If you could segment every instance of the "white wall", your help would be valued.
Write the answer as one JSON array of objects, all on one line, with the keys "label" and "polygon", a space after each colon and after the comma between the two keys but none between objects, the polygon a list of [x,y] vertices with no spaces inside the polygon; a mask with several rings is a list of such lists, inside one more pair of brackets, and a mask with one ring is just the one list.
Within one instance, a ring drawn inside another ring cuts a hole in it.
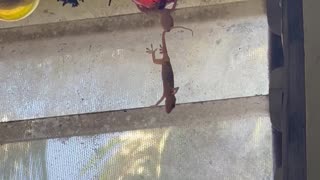
[{"label": "white wall", "polygon": [[[107,31],[71,35],[67,36],[57,30],[61,26],[69,26],[63,23],[56,24],[56,28],[45,30],[49,34],[62,34],[54,38],[37,39],[37,33],[31,40],[23,41],[7,42],[3,41],[0,47],[0,105],[0,121],[18,120],[22,119],[112,110],[125,109],[154,105],[162,94],[161,67],[152,63],[151,56],[145,53],[145,49],[152,43],[157,47],[161,40],[160,34],[162,30],[157,25],[143,29],[136,26],[130,15],[116,17],[115,21],[131,23],[130,29],[116,29],[112,23],[104,25]],[[267,45],[267,23],[260,1],[249,1],[245,3],[237,3],[224,6],[213,6],[179,10],[176,14],[176,24],[185,26],[193,29],[194,33],[193,38],[190,32],[175,30],[167,35],[168,48],[175,74],[175,84],[180,87],[177,97],[177,102],[182,103],[268,94]],[[31,27],[25,27],[22,33],[12,34],[18,37],[24,36],[34,29],[38,31],[39,28]],[[84,22],[78,21],[75,26],[90,31],[93,27],[89,26]],[[16,29],[2,29],[0,32],[17,32]],[[140,15],[141,22],[145,20],[144,15]],[[0,37],[5,38],[6,33],[2,33]],[[154,16],[156,25],[159,19]],[[74,27],[69,29],[78,30]]]}]

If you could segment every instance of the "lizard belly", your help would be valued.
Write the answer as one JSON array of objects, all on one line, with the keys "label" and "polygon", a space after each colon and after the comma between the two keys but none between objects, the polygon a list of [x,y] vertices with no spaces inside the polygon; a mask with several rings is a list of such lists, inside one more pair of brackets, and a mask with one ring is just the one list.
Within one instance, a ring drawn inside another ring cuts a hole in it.
[{"label": "lizard belly", "polygon": [[164,91],[169,91],[174,88],[174,76],[172,67],[170,62],[166,62],[166,63],[162,65],[162,75],[163,85]]}]

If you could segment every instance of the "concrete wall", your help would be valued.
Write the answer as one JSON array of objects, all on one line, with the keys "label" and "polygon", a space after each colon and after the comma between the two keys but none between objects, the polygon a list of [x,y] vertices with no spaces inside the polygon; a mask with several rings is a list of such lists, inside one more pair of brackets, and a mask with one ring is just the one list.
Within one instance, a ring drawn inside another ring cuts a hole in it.
[{"label": "concrete wall", "polygon": [[[61,22],[53,24],[41,24],[30,26],[0,29],[0,93],[1,97],[0,102],[0,121],[5,121],[52,116],[144,107],[154,105],[162,94],[162,84],[160,76],[160,67],[152,63],[151,56],[145,53],[145,49],[152,43],[157,47],[161,40],[161,30],[158,25],[158,17],[141,14],[130,15]],[[203,7],[205,6],[177,10],[174,16],[177,25],[182,25],[193,29],[194,35],[186,31],[175,30],[167,35],[167,42],[175,76],[175,84],[180,87],[177,97],[177,102],[182,103],[268,94],[267,46],[267,25],[261,0]]]}]

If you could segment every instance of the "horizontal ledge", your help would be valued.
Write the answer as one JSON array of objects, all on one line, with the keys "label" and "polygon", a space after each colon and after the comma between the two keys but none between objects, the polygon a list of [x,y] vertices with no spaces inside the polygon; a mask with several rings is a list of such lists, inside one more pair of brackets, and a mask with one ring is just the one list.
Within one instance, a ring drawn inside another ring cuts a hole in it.
[{"label": "horizontal ledge", "polygon": [[[81,2],[77,8],[72,8],[71,5],[62,6],[62,2],[52,1],[40,1],[40,3],[36,10],[25,20],[20,21],[12,23],[6,23],[0,22],[0,28],[20,27],[24,26],[33,25],[45,24],[49,23],[62,22],[87,19],[108,17],[126,15],[136,13],[140,12],[139,11],[135,4],[130,0],[117,0],[112,2],[111,6],[107,6],[107,0],[96,0],[94,1],[87,1]],[[178,1],[177,9],[189,8],[196,7],[217,5],[231,3],[246,1],[257,1],[255,0],[205,0],[207,1],[199,0],[184,0],[182,1]]]},{"label": "horizontal ledge", "polygon": [[171,114],[166,114],[163,107],[151,107],[136,109],[116,111],[85,114],[73,115],[35,119],[19,121],[15,121],[0,123],[0,144],[25,141],[44,139],[89,135],[142,129],[159,128],[173,126],[197,126],[197,124],[215,121],[224,121],[234,119],[245,120],[246,118],[254,116],[261,117],[269,116],[268,105],[268,100],[267,96],[255,96],[249,97],[221,100],[183,104],[177,105]]}]

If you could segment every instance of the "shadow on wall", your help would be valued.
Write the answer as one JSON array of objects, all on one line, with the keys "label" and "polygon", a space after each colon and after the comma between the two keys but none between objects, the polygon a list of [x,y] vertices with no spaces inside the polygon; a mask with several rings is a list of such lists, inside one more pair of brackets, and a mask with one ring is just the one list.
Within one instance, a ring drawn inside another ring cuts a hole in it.
[{"label": "shadow on wall", "polygon": [[[96,142],[104,141],[99,145],[91,142],[95,137],[90,137],[85,146],[81,146],[82,142],[89,137],[81,137],[70,139],[68,144],[58,147],[56,142],[64,139],[54,140],[52,145],[49,141],[38,141],[15,143],[0,146],[0,180],[23,179],[61,179],[61,175],[66,178],[75,179],[134,180],[138,179],[163,180],[172,179],[176,180],[193,179],[226,179],[249,180],[259,179],[266,180],[272,178],[272,156],[270,122],[268,118],[259,117],[251,119],[216,121],[205,122],[191,127],[176,127],[131,131],[112,134],[102,135]],[[72,164],[75,159],[82,164]],[[63,167],[70,164],[71,168]],[[50,150],[50,145],[55,147]],[[70,157],[67,152],[72,153]]]},{"label": "shadow on wall", "polygon": [[[91,158],[86,165],[82,170],[81,174],[83,175],[89,172],[91,167],[101,167],[99,175],[98,174],[99,179],[128,179],[132,180],[139,179],[159,179],[161,171],[161,164],[162,154],[170,129],[154,129],[150,130],[142,130],[131,132],[124,133],[114,138],[108,143],[104,146],[100,147],[97,152]],[[106,160],[107,155],[109,157]]]},{"label": "shadow on wall", "polygon": [[258,118],[260,119],[247,120],[247,124],[242,121],[222,122],[215,122],[197,127],[187,128],[179,128],[175,127],[160,129],[141,130],[122,133],[115,137],[105,145],[99,148],[97,152],[90,158],[82,169],[80,179],[89,174],[97,167],[99,168],[98,172],[95,176],[103,180],[113,179],[126,180],[124,179],[133,180],[142,179],[146,180],[169,179],[200,179],[244,179],[242,180],[261,179],[266,180],[272,178],[272,165],[271,146],[270,125],[268,119]]}]

